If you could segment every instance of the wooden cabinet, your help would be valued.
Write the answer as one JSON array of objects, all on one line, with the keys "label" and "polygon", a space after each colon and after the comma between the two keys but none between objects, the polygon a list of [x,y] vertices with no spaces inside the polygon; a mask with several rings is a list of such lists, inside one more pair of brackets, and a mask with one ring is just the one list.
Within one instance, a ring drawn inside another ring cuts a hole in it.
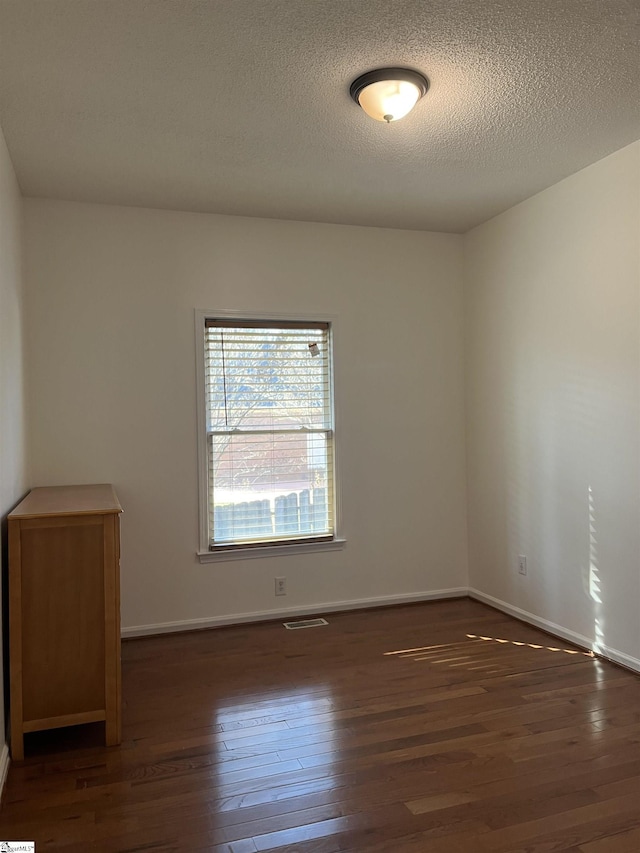
[{"label": "wooden cabinet", "polygon": [[33,489],[8,517],[9,547],[9,624],[11,753],[14,760],[23,759],[23,733],[105,720],[106,745],[115,745],[121,741],[119,557],[119,513],[123,511],[111,485],[90,485],[40,488]]}]

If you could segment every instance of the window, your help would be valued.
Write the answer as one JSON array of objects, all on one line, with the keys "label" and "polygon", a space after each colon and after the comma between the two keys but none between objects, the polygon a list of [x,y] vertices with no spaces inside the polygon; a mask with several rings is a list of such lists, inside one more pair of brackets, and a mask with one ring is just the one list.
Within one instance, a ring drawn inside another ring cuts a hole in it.
[{"label": "window", "polygon": [[235,319],[204,317],[204,419],[206,423],[206,505],[207,546],[210,552],[258,548],[270,545],[335,542],[334,436],[332,386],[331,328],[328,323],[261,320],[249,321]]}]

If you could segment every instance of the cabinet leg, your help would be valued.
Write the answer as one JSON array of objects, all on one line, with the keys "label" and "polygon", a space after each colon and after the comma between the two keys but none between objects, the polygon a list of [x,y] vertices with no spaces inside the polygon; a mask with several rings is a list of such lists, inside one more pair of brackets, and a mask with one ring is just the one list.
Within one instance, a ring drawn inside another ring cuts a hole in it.
[{"label": "cabinet leg", "polygon": [[114,746],[120,744],[121,740],[118,721],[117,717],[114,715],[105,721],[105,742],[106,746]]},{"label": "cabinet leg", "polygon": [[11,737],[11,757],[13,761],[22,761],[24,758],[24,738],[22,730],[18,731],[12,726]]}]

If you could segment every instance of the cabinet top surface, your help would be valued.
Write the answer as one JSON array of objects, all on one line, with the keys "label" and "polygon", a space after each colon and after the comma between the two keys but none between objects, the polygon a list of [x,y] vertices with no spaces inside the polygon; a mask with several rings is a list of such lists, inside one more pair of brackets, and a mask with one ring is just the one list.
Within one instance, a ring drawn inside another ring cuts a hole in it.
[{"label": "cabinet top surface", "polygon": [[9,519],[19,519],[32,517],[86,514],[104,514],[121,513],[122,509],[112,485],[107,484],[64,486],[50,487],[40,487],[32,489],[25,499],[9,514]]}]

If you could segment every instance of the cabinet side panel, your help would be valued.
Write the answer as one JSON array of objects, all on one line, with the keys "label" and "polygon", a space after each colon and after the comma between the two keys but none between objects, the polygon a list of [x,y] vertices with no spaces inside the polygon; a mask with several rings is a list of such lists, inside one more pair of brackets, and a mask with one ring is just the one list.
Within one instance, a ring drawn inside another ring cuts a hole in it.
[{"label": "cabinet side panel", "polygon": [[104,551],[102,518],[84,519],[84,524],[38,526],[34,523],[23,525],[21,539],[22,596],[23,718],[27,721],[105,709],[104,652]]},{"label": "cabinet side panel", "polygon": [[118,532],[119,520],[116,515],[104,516],[104,544],[105,634],[106,651],[105,660],[105,694],[106,725],[105,730],[106,744],[110,746],[120,743],[120,619],[119,596],[119,551]]},{"label": "cabinet side panel", "polygon": [[11,755],[14,760],[23,760],[23,714],[22,691],[22,612],[21,575],[20,532],[19,522],[9,519],[8,525],[9,541],[9,632],[10,676],[10,715],[11,737]]}]

